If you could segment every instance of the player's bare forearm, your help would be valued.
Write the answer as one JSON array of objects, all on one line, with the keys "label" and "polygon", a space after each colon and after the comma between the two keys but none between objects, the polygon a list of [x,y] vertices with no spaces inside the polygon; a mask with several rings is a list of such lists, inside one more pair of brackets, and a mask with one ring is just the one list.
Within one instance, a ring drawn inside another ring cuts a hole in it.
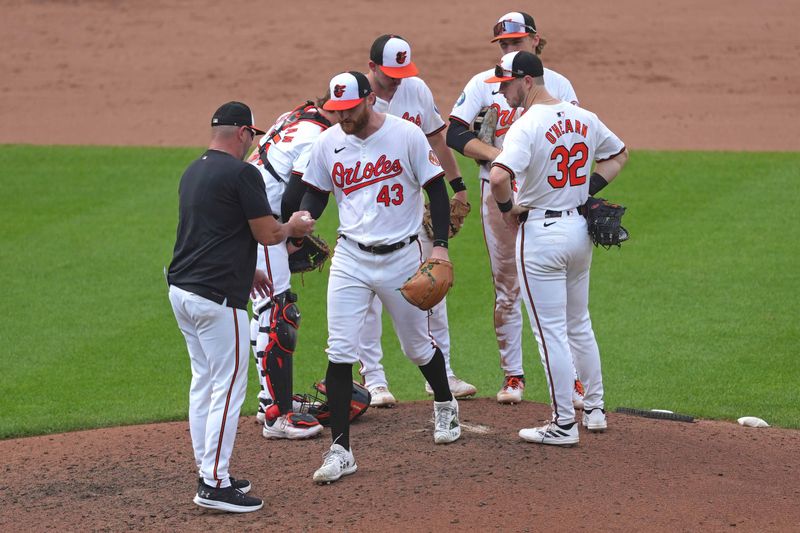
[{"label": "player's bare forearm", "polygon": [[260,243],[266,245],[270,245],[277,244],[283,241],[288,237],[287,232],[287,228],[272,216],[266,216],[248,220],[254,239]]},{"label": "player's bare forearm", "polygon": [[501,150],[494,146],[489,145],[477,139],[471,139],[464,147],[464,155],[473,159],[485,161],[492,161],[500,154]]},{"label": "player's bare forearm", "polygon": [[433,259],[440,259],[449,261],[449,252],[447,248],[439,246],[434,246],[431,253],[430,258]]},{"label": "player's bare forearm", "polygon": [[490,185],[492,194],[501,212],[502,217],[506,225],[510,231],[515,232],[519,226],[518,215],[525,209],[513,204],[513,192],[511,184],[511,174],[503,168],[496,166],[492,166],[490,173]]},{"label": "player's bare forearm", "polygon": [[457,162],[451,150],[446,143],[444,129],[438,133],[429,137],[428,140],[433,150],[440,162],[445,172],[446,178],[449,182],[461,176]]},{"label": "player's bare forearm", "polygon": [[505,203],[511,200],[512,198],[511,176],[509,172],[498,166],[492,166],[490,173],[490,183],[492,195],[498,204]]},{"label": "player's bare forearm", "polygon": [[628,153],[627,148],[612,158],[602,161],[596,163],[594,171],[602,176],[608,184],[609,183],[614,180],[628,161]]}]

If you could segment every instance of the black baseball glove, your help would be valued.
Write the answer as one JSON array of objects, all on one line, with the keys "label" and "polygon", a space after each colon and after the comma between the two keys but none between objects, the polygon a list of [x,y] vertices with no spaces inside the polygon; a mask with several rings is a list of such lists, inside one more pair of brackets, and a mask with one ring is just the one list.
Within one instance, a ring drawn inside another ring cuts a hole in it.
[{"label": "black baseball glove", "polygon": [[309,272],[315,270],[322,270],[325,262],[330,255],[330,249],[327,244],[320,236],[308,235],[303,240],[301,247],[288,256],[290,273],[300,273]]},{"label": "black baseball glove", "polygon": [[595,246],[602,246],[607,249],[614,245],[619,246],[630,237],[627,231],[621,224],[621,219],[626,210],[624,206],[612,203],[602,198],[589,197],[583,208],[587,219],[589,235]]}]

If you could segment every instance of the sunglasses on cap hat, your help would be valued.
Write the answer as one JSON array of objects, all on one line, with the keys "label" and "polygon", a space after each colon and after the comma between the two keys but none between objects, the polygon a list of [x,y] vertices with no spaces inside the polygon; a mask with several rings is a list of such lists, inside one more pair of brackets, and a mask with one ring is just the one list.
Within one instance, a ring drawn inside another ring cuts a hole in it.
[{"label": "sunglasses on cap hat", "polygon": [[516,78],[524,78],[527,74],[521,70],[511,70],[505,69],[500,65],[496,65],[494,71],[495,77],[500,78],[507,78],[511,77]]},{"label": "sunglasses on cap hat", "polygon": [[493,29],[493,35],[496,37],[506,34],[511,34],[528,33],[535,34],[536,30],[533,26],[527,25],[521,22],[512,21],[504,20],[506,21],[501,21],[496,24]]}]

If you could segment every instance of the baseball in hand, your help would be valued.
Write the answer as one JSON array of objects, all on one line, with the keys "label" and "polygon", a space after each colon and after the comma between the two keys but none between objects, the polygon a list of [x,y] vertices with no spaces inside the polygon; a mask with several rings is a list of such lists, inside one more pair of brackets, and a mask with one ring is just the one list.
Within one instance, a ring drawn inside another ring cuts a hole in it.
[{"label": "baseball in hand", "polygon": [[302,215],[301,218],[302,221],[307,222],[312,220],[310,216],[306,215]]}]

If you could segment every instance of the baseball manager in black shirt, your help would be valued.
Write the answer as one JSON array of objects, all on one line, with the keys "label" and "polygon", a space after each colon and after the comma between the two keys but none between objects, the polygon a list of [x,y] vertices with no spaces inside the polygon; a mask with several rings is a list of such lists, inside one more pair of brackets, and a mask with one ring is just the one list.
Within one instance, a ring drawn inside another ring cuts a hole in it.
[{"label": "baseball manager in black shirt", "polygon": [[212,116],[210,148],[186,169],[179,184],[179,219],[173,257],[168,274],[169,296],[176,319],[186,341],[191,363],[192,377],[190,392],[189,420],[195,458],[199,473],[198,489],[194,501],[199,506],[233,512],[256,511],[264,505],[261,499],[246,495],[250,488],[250,482],[229,476],[229,462],[235,439],[240,411],[246,392],[250,342],[247,302],[251,291],[264,292],[268,285],[266,274],[255,269],[257,243],[273,245],[292,237],[304,237],[312,231],[315,222],[306,211],[297,212],[284,225],[272,214],[259,170],[243,161],[252,147],[255,136],[266,133],[256,127],[249,106],[239,102],[230,102],[221,106]]}]

